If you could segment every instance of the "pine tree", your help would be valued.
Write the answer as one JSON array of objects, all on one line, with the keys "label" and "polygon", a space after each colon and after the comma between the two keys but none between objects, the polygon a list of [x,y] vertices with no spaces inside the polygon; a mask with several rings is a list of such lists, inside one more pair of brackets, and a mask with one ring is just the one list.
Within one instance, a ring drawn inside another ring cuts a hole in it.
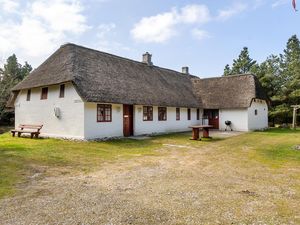
[{"label": "pine tree", "polygon": [[257,68],[257,64],[256,61],[251,58],[250,57],[249,52],[247,47],[244,47],[240,54],[239,54],[238,58],[233,60],[232,68],[230,70],[230,66],[228,64],[225,66],[224,73],[223,75],[225,76],[229,75],[242,74],[251,73]]},{"label": "pine tree", "polygon": [[224,73],[223,76],[226,76],[231,75],[232,72],[230,67],[229,64],[227,64],[224,69]]},{"label": "pine tree", "polygon": [[300,104],[300,42],[296,35],[293,35],[288,41],[284,50],[284,53],[280,55],[279,62],[279,72],[275,73],[274,71],[277,88],[276,93],[272,93],[273,108],[270,111],[270,116],[276,118],[281,122],[289,123],[292,116],[292,112],[291,105]]},{"label": "pine tree", "polygon": [[233,61],[232,72],[234,74],[243,74],[251,72],[252,67],[256,64],[256,61],[251,58],[250,59],[248,48],[246,47],[244,47],[239,56],[238,59],[237,59]]},{"label": "pine tree", "polygon": [[283,53],[278,56],[274,55],[269,56],[265,61],[258,65],[255,60],[251,59],[249,55],[248,48],[244,47],[237,59],[233,60],[233,66],[226,65],[224,71],[224,76],[228,75],[246,73],[251,73],[256,74],[266,92],[272,101],[272,107],[270,108],[269,115],[271,119],[276,119],[276,122],[281,123],[289,123],[291,120],[292,112],[291,105],[300,105],[300,42],[297,36],[293,35],[288,41],[284,50]]},{"label": "pine tree", "polygon": [[283,55],[281,55],[283,71],[282,71],[285,83],[284,86],[282,95],[286,98],[288,104],[292,105],[295,104],[300,104],[300,42],[297,36],[293,35],[288,41]]},{"label": "pine tree", "polygon": [[277,96],[279,93],[281,89],[282,82],[281,71],[281,67],[280,69],[281,62],[279,57],[275,55],[270,55],[265,61],[260,64],[254,72],[257,76],[262,86],[265,90],[269,97],[270,96]]}]

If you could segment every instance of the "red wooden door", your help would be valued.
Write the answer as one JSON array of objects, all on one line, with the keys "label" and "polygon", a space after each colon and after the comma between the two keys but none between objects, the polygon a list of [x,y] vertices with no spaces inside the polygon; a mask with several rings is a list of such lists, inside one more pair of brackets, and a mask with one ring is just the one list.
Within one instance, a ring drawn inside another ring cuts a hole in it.
[{"label": "red wooden door", "polygon": [[134,134],[133,129],[133,105],[123,105],[123,133],[125,137],[132,136]]},{"label": "red wooden door", "polygon": [[214,129],[219,129],[219,110],[217,109],[205,109],[204,111],[204,115],[207,119],[208,117],[209,125],[212,125]]}]

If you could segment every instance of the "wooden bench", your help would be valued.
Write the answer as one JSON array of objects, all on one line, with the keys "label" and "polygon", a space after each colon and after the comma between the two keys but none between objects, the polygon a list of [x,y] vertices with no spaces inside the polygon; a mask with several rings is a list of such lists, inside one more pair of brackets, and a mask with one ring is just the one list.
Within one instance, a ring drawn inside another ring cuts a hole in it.
[{"label": "wooden bench", "polygon": [[11,130],[12,136],[15,137],[16,132],[19,138],[20,137],[22,133],[29,133],[33,139],[34,135],[37,139],[40,133],[41,128],[42,130],[43,125],[32,125],[26,124],[28,125],[22,124],[20,124],[19,127],[19,129]]}]

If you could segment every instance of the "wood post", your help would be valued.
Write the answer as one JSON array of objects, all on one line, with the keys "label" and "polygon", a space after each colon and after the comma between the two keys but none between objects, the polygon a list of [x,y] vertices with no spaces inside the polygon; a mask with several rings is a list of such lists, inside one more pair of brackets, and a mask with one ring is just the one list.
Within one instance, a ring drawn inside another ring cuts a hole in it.
[{"label": "wood post", "polygon": [[295,129],[296,129],[296,108],[293,108],[293,117],[292,128]]},{"label": "wood post", "polygon": [[300,109],[300,105],[295,105],[291,106],[293,109],[293,115],[292,128],[295,129],[296,129],[297,125],[297,120],[296,122],[297,116],[297,110]]},{"label": "wood post", "polygon": [[198,140],[199,138],[199,128],[192,128],[192,139],[190,140]]},{"label": "wood post", "polygon": [[203,128],[203,138],[209,138],[209,128]]}]

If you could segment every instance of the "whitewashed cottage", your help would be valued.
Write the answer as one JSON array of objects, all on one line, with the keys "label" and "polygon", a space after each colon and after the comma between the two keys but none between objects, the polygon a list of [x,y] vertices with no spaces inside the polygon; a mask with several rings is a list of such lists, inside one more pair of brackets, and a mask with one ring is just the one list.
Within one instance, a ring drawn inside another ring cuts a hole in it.
[{"label": "whitewashed cottage", "polygon": [[44,124],[41,132],[42,136],[84,139],[138,135],[157,133],[186,131],[190,125],[202,124],[204,120],[218,129],[225,129],[225,120],[231,120],[233,130],[246,131],[266,128],[268,124],[268,100],[255,75],[240,75],[224,77],[203,79],[189,74],[187,67],[183,67],[182,72],[178,72],[153,65],[150,53],[144,54],[142,62],[135,61],[73,44],[67,44],[62,46],[42,64],[21,82],[13,88],[13,94],[9,105],[15,108],[15,121],[16,127],[20,124]]}]

